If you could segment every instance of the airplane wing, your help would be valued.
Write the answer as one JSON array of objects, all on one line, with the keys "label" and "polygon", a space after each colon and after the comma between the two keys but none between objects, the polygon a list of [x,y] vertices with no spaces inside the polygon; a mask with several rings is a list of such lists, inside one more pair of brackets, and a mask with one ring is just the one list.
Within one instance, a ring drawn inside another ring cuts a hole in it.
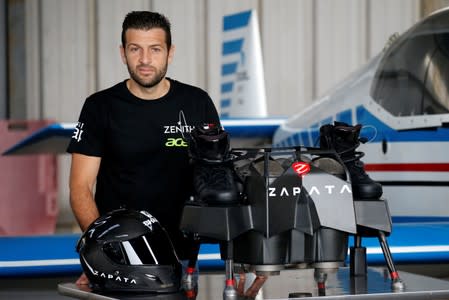
[{"label": "airplane wing", "polygon": [[69,141],[73,133],[76,123],[53,123],[36,131],[24,139],[13,145],[5,151],[4,150],[3,155],[20,154],[26,154],[47,153],[56,154],[65,152]]},{"label": "airplane wing", "polygon": [[[30,236],[0,237],[0,277],[9,277],[14,276],[18,277],[52,275],[77,275],[82,272],[79,257],[74,249],[80,234],[59,234],[44,236]],[[399,269],[402,264],[411,265],[439,263],[437,264],[449,264],[449,221],[436,222],[394,223],[392,234],[387,238],[394,261]],[[202,244],[199,256],[199,266],[201,271],[224,270],[224,263],[221,258],[218,244]],[[369,266],[386,265],[381,248],[376,238],[364,238],[361,245],[367,248],[367,261]]]},{"label": "airplane wing", "polygon": [[[30,154],[42,153],[59,154],[65,153],[71,137],[72,137],[76,123],[53,123],[36,131],[24,139],[13,145],[3,152],[3,155]],[[266,138],[271,139],[274,133],[285,120],[285,118],[223,118],[221,121],[222,125],[228,132],[232,139],[255,139]]]}]

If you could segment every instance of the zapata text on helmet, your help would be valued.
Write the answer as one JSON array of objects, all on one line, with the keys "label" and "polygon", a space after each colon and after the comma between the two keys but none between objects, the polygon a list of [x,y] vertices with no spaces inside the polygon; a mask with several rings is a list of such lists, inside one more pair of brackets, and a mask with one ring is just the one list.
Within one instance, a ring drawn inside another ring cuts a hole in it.
[{"label": "zapata text on helmet", "polygon": [[100,272],[92,268],[87,262],[83,256],[83,260],[87,266],[92,275],[110,280],[132,284],[137,284],[136,280],[132,278],[131,279],[129,278],[116,275],[108,274],[109,273]]}]

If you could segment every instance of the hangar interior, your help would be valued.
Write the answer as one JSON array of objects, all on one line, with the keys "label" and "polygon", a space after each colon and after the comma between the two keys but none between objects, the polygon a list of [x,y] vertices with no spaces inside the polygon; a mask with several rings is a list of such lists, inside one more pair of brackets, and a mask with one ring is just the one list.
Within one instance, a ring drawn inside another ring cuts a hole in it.
[{"label": "hangar interior", "polygon": [[[285,0],[281,2],[272,0],[229,1],[211,0],[131,0],[127,1],[115,0],[4,0],[0,6],[0,38],[5,47],[0,48],[0,117],[5,120],[47,120],[61,122],[76,122],[84,99],[92,93],[121,81],[128,76],[119,54],[121,24],[126,13],[133,10],[154,10],[165,14],[172,22],[173,43],[176,47],[175,58],[168,72],[168,76],[187,83],[199,86],[208,92],[218,107],[220,92],[220,63],[223,15],[255,9],[259,20],[268,112],[269,116],[287,116],[306,107],[330,88],[382,50],[389,37],[396,32],[401,33],[419,20],[433,11],[449,5],[449,1],[425,0],[343,0],[339,1],[323,0]],[[60,155],[55,158],[57,162],[56,176],[57,188],[55,197],[58,203],[57,230],[77,230],[69,205],[68,178],[71,158],[67,155]]]}]

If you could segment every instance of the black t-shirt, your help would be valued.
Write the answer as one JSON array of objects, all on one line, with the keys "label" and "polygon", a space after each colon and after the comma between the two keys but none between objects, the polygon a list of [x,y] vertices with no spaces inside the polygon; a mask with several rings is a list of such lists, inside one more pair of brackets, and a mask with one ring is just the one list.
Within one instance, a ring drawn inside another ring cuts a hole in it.
[{"label": "black t-shirt", "polygon": [[82,109],[78,122],[67,151],[71,153],[80,153],[84,155],[102,157],[96,184],[95,200],[101,215],[112,210],[123,207],[139,210],[146,210],[156,217],[169,232],[180,256],[184,256],[180,244],[182,240],[178,229],[183,205],[192,193],[192,179],[186,142],[181,138],[196,125],[207,123],[219,123],[218,114],[208,94],[201,89],[170,79],[170,91],[160,99],[146,100],[135,97],[128,89],[125,81],[105,90],[98,92],[87,98]]}]

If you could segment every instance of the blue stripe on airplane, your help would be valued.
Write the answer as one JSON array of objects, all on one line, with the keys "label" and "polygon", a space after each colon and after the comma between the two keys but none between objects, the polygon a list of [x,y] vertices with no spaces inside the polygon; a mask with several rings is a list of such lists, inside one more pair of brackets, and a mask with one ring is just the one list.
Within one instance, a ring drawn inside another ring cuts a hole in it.
[{"label": "blue stripe on airplane", "polygon": [[392,222],[395,223],[423,223],[434,222],[432,223],[439,222],[444,222],[449,223],[449,216],[393,216],[392,218]]},{"label": "blue stripe on airplane", "polygon": [[352,124],[352,113],[351,109],[350,109],[337,113],[337,115],[336,120],[342,122],[349,124]]},{"label": "blue stripe on airplane", "polygon": [[309,135],[307,131],[301,131],[300,134],[303,145],[305,145],[305,146],[309,145]]},{"label": "blue stripe on airplane", "polygon": [[225,108],[230,107],[231,103],[231,99],[227,98],[228,99],[222,99],[220,103],[221,104],[221,108]]},{"label": "blue stripe on airplane", "polygon": [[251,14],[251,10],[247,11],[231,15],[225,16],[223,20],[223,31],[227,31],[245,27],[248,25]]},{"label": "blue stripe on airplane", "polygon": [[301,145],[301,141],[300,136],[299,134],[294,134],[292,138],[294,143],[298,145]]},{"label": "blue stripe on airplane", "polygon": [[318,145],[319,139],[319,127],[318,123],[316,123],[311,126],[311,131],[312,145],[310,146],[313,146]]},{"label": "blue stripe on airplane", "polygon": [[221,75],[223,76],[232,74],[236,73],[238,64],[239,63],[235,62],[233,63],[223,64],[221,68]]},{"label": "blue stripe on airplane", "polygon": [[332,117],[329,117],[325,119],[320,122],[321,125],[329,124],[332,123],[333,119]]},{"label": "blue stripe on airplane", "polygon": [[381,142],[385,138],[390,142],[416,142],[449,141],[449,129],[440,127],[433,129],[425,129],[421,130],[417,129],[409,130],[395,130],[390,127],[381,121],[372,114],[361,105],[356,108],[357,122],[363,125],[368,124],[377,129],[377,133],[383,132],[383,134],[378,134],[374,137],[369,137],[372,142]]},{"label": "blue stripe on airplane", "polygon": [[[388,239],[393,258],[396,263],[406,264],[413,263],[444,263],[449,261],[449,247],[448,243],[449,235],[449,222],[441,222],[393,223],[393,230]],[[379,248],[379,244],[377,238],[365,238],[361,241],[363,246],[368,248],[368,261],[372,264],[385,264],[384,256]]]},{"label": "blue stripe on airplane", "polygon": [[[433,129],[396,130],[390,127],[381,121],[367,110],[363,105],[361,105],[356,108],[356,113],[357,123],[364,125],[369,125],[369,127],[362,128],[361,136],[368,138],[371,143],[382,142],[383,139],[387,139],[390,142],[436,142],[440,141],[449,142],[449,128],[440,127]],[[302,146],[316,146],[319,135],[319,128],[317,123],[314,123],[310,128],[294,133],[278,143],[274,146],[298,146],[295,139],[290,137],[299,134],[302,138]],[[353,124],[352,119],[352,114],[351,110],[346,110],[336,114],[337,118],[336,121],[344,122],[349,124]],[[332,122],[332,117],[328,117],[318,122],[322,125],[327,124]],[[312,143],[311,145],[308,136],[310,134],[312,138]],[[372,132],[374,127],[376,132]]]},{"label": "blue stripe on airplane", "polygon": [[225,93],[230,92],[234,89],[233,88],[234,83],[232,82],[229,82],[221,84],[221,93]]},{"label": "blue stripe on airplane", "polygon": [[243,46],[244,40],[245,39],[241,38],[239,39],[232,40],[224,42],[223,41],[222,48],[222,55],[227,55],[241,52]]}]

